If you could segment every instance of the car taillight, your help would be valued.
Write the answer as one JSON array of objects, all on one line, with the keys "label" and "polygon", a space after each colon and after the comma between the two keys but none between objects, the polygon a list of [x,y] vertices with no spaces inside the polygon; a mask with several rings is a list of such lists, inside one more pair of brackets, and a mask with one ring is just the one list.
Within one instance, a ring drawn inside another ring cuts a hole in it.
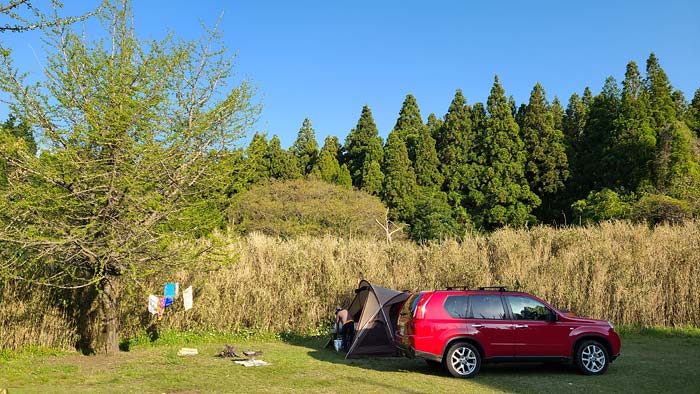
[{"label": "car taillight", "polygon": [[422,298],[416,308],[414,319],[422,319],[424,318],[426,306],[430,298],[431,298],[432,294],[431,295],[422,297]]}]

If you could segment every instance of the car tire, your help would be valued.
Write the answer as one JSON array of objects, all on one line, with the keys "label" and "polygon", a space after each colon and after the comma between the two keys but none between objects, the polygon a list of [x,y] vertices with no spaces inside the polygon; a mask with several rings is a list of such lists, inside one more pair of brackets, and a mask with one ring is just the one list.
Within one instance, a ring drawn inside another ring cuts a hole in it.
[{"label": "car tire", "polygon": [[580,344],[576,350],[574,362],[577,368],[583,375],[600,375],[606,372],[608,368],[610,360],[607,349],[600,342],[593,340],[586,340]]},{"label": "car tire", "polygon": [[481,365],[481,354],[475,346],[466,342],[458,342],[450,347],[446,354],[446,357],[444,361],[447,369],[454,377],[461,378],[471,378],[479,372]]}]

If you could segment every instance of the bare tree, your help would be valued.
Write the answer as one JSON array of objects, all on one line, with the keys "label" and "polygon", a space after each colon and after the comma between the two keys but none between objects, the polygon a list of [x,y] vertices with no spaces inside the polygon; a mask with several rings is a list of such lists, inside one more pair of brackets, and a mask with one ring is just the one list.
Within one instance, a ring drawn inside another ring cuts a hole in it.
[{"label": "bare tree", "polygon": [[389,220],[389,209],[387,209],[382,224],[379,220],[375,218],[375,222],[385,231],[387,243],[391,243],[393,234],[397,232],[402,231],[405,225],[397,225]]}]

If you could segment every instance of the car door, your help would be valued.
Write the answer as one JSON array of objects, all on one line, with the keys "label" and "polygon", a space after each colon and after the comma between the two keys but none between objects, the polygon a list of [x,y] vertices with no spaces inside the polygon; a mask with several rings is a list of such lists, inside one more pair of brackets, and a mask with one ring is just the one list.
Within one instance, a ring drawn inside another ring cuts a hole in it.
[{"label": "car door", "polygon": [[550,308],[541,302],[531,297],[515,295],[505,295],[506,303],[511,311],[513,319],[515,350],[516,357],[570,357],[569,341],[568,339],[570,328],[567,323],[557,321],[551,318],[554,313]]},{"label": "car door", "polygon": [[514,338],[514,331],[512,327],[512,323],[508,318],[502,298],[500,294],[473,294],[469,296],[469,307],[466,320],[474,331],[473,337],[479,341],[484,348],[485,354],[485,358],[502,357],[512,357],[515,355]]}]

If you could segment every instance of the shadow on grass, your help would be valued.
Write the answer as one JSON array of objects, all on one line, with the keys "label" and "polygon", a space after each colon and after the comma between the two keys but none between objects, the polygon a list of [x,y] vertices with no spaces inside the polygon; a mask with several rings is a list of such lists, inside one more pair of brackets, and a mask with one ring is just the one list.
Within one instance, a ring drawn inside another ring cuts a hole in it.
[{"label": "shadow on grass", "polygon": [[[309,348],[307,354],[317,360],[334,364],[341,364],[375,371],[388,372],[406,372],[419,373],[427,375],[449,377],[451,376],[443,366],[428,365],[423,359],[417,358],[411,359],[404,357],[370,357],[345,359],[345,352],[337,352],[331,347],[327,347],[328,337],[286,334],[281,336],[283,341],[291,345]],[[563,363],[485,363],[481,369],[478,376],[485,377],[490,376],[496,378],[500,375],[520,376],[531,375],[577,375],[571,364]]]}]

